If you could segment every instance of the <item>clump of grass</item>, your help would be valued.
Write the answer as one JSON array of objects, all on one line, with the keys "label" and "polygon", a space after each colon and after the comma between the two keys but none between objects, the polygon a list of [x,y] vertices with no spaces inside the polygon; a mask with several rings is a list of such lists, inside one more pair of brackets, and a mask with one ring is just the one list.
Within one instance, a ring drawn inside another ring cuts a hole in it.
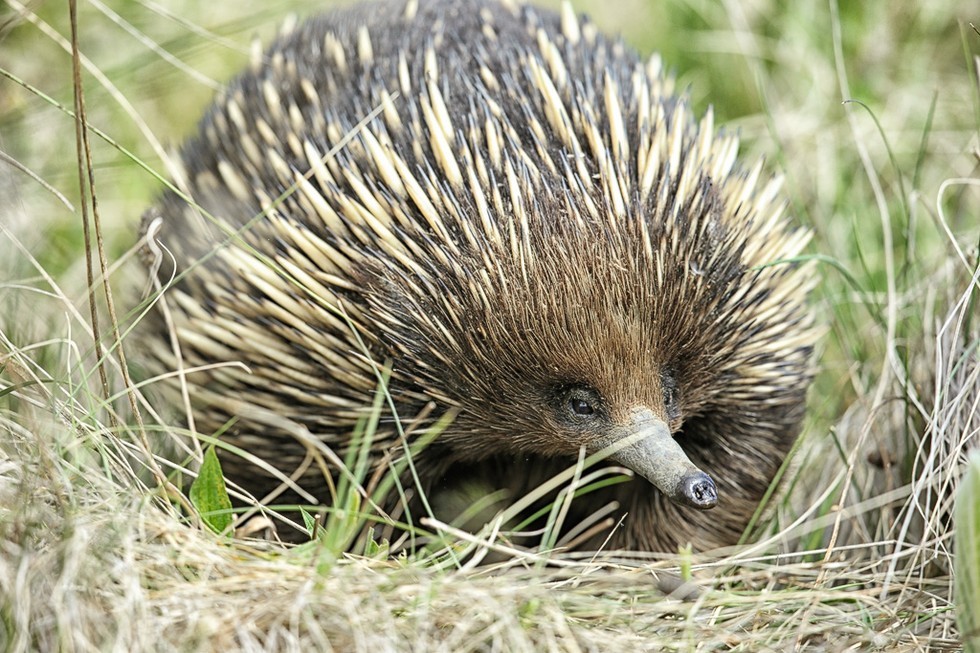
[{"label": "clump of grass", "polygon": [[[355,446],[345,461],[334,509],[306,523],[314,539],[303,546],[281,550],[220,536],[194,518],[215,510],[186,494],[209,439],[193,442],[177,429],[140,428],[125,396],[156,424],[168,421],[123,376],[103,298],[97,302],[105,352],[96,350],[88,314],[89,283],[82,237],[76,157],[68,15],[62,5],[6,3],[0,13],[0,209],[0,266],[4,267],[0,335],[0,641],[4,650],[378,650],[844,650],[941,650],[960,646],[952,599],[980,592],[967,572],[971,545],[953,540],[969,498],[954,509],[953,496],[977,497],[962,475],[980,428],[980,331],[977,55],[980,41],[953,0],[933,2],[790,4],[762,0],[754,3],[623,3],[616,12],[597,5],[589,10],[600,23],[644,50],[660,49],[703,108],[710,97],[719,116],[743,134],[749,154],[765,154],[783,169],[795,215],[815,232],[814,252],[828,261],[817,301],[828,326],[808,422],[784,491],[741,546],[708,554],[564,553],[556,549],[561,502],[539,515],[551,529],[539,551],[515,546],[502,530],[525,528],[514,508],[475,533],[418,514],[407,527],[430,545],[405,554],[372,504],[397,488],[398,472],[373,485]],[[166,147],[187,133],[216,88],[244,63],[253,31],[268,37],[282,11],[251,0],[204,5],[175,0],[163,6],[150,3],[81,4],[78,24],[89,121],[93,128],[91,169],[101,216],[109,277],[121,288],[138,217],[166,176]],[[188,458],[177,465],[146,443],[172,437]],[[555,483],[577,481],[570,494],[592,482],[583,462]],[[969,637],[972,598],[957,598],[962,628]],[[371,419],[357,437],[370,444]]]}]

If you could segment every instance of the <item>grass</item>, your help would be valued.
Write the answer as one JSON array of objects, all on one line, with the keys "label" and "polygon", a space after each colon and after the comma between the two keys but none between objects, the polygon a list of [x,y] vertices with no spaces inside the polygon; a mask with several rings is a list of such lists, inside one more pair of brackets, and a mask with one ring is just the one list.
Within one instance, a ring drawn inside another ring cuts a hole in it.
[{"label": "grass", "polygon": [[[713,103],[719,122],[742,133],[744,159],[764,156],[787,175],[785,188],[796,217],[816,233],[811,250],[823,263],[816,308],[827,326],[804,433],[783,497],[742,546],[708,555],[574,554],[514,550],[488,532],[473,535],[430,521],[423,528],[441,534],[437,544],[415,555],[390,556],[377,541],[364,539],[355,554],[338,554],[353,538],[338,513],[326,516],[336,538],[283,553],[223,538],[193,521],[179,494],[158,489],[152,470],[167,472],[126,408],[126,391],[114,349],[105,359],[112,402],[105,401],[90,329],[75,138],[67,9],[60,3],[21,4],[12,0],[0,8],[0,150],[21,167],[0,163],[0,637],[5,650],[704,650],[960,650],[953,595],[954,496],[980,426],[980,293],[977,278],[980,237],[980,115],[977,16],[956,1],[872,3],[682,0],[574,4],[643,51],[660,50],[701,109]],[[268,41],[280,16],[302,4],[154,2],[113,1],[79,6],[80,46],[90,62],[83,77],[88,120],[106,136],[92,136],[93,171],[104,245],[118,302],[132,290],[131,257],[139,216],[162,187],[167,149],[187,135],[216,89],[245,63],[252,36]],[[978,588],[960,580],[960,606],[976,605]],[[101,303],[101,339],[113,342]],[[155,408],[133,394],[146,415]],[[120,320],[133,307],[119,304]]]}]

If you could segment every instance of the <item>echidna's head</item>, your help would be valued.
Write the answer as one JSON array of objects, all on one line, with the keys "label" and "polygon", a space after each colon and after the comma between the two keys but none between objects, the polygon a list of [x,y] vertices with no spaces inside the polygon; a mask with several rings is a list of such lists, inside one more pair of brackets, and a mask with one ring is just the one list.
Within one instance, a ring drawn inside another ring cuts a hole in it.
[{"label": "echidna's head", "polygon": [[703,509],[714,507],[718,494],[710,474],[731,474],[729,469],[704,469],[695,464],[725,466],[734,462],[725,455],[755,447],[765,452],[767,438],[779,439],[788,424],[795,428],[806,383],[808,348],[797,348],[792,341],[803,317],[791,290],[780,287],[794,276],[790,265],[751,270],[743,260],[747,241],[757,237],[755,224],[725,224],[723,199],[706,178],[669,220],[663,218],[673,208],[640,202],[613,226],[583,219],[568,205],[569,193],[541,196],[525,208],[534,226],[520,238],[467,253],[413,279],[386,284],[383,294],[387,314],[397,317],[387,336],[403,369],[422,376],[409,379],[441,402],[460,407],[460,415],[444,439],[470,458],[503,454],[574,458],[584,448],[589,454],[611,447],[610,458],[644,477],[675,502]]}]

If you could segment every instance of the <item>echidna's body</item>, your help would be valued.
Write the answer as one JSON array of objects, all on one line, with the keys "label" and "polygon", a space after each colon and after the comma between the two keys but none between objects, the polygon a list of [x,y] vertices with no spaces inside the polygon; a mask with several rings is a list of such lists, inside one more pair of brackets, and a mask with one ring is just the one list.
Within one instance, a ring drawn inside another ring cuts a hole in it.
[{"label": "echidna's body", "polygon": [[[644,477],[580,498],[580,514],[615,499],[627,516],[611,545],[660,550],[690,541],[699,549],[735,542],[791,446],[801,421],[813,338],[804,298],[813,280],[808,267],[776,262],[797,255],[807,236],[786,226],[775,183],[735,167],[736,139],[715,134],[710,114],[697,123],[654,59],[647,63],[573,17],[493,1],[423,1],[371,3],[304,23],[284,35],[221,95],[183,151],[185,188],[217,224],[168,191],[144,227],[172,253],[181,276],[165,293],[185,369],[211,366],[187,375],[197,431],[215,432],[237,418],[223,438],[291,474],[304,459],[303,432],[341,451],[377,387],[376,367],[363,353],[362,338],[376,362],[392,364],[391,392],[403,422],[457,411],[455,419],[417,463],[425,483],[456,466],[478,470],[510,488],[633,436],[613,458]],[[162,319],[144,341],[159,370],[178,366]],[[263,487],[257,469],[226,455],[226,473],[249,488]],[[158,276],[166,284],[174,272],[167,254]],[[395,438],[375,444],[379,457]],[[239,360],[249,367],[214,365]]]}]

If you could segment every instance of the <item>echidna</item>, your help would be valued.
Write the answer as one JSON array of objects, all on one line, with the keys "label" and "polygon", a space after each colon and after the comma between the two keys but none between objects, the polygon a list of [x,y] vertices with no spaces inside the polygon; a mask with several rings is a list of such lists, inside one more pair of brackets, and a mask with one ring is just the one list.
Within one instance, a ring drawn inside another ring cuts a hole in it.
[{"label": "echidna", "polygon": [[[617,501],[622,519],[608,545],[647,550],[673,550],[687,541],[701,550],[737,541],[800,431],[815,336],[806,297],[815,280],[811,267],[792,262],[809,237],[786,220],[777,181],[736,165],[737,137],[716,131],[710,111],[697,122],[685,96],[677,95],[657,56],[645,62],[624,44],[604,37],[565,4],[559,13],[495,0],[381,0],[314,18],[289,29],[218,97],[183,150],[177,192],[167,191],[143,220],[169,312],[142,336],[155,370],[184,369],[197,431],[214,434],[293,476],[321,499],[328,497],[320,469],[298,472],[314,439],[342,453],[377,389],[379,364],[391,364],[390,394],[406,427],[453,412],[456,417],[414,463],[423,483],[434,486],[455,469],[480,474],[513,491],[575,462],[577,456],[620,444],[607,463],[628,467],[638,478],[578,497],[578,515]],[[267,473],[236,455],[223,456],[227,476],[257,493],[271,487]],[[374,444],[375,464],[398,441],[390,424]],[[176,392],[180,382],[173,376],[162,383]]]}]

